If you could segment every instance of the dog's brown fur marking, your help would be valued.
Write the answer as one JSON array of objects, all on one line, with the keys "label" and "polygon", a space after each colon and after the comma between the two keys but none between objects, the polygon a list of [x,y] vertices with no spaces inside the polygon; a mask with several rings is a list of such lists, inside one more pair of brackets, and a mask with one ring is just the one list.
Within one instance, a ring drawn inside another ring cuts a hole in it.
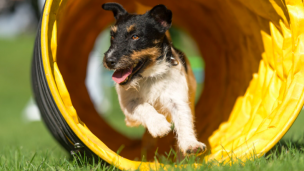
[{"label": "dog's brown fur marking", "polygon": [[157,44],[161,42],[161,40],[157,39],[156,39],[152,42],[155,44]]},{"label": "dog's brown fur marking", "polygon": [[189,103],[191,110],[191,112],[193,116],[193,120],[195,120],[195,100],[196,88],[197,84],[195,78],[195,77],[191,68],[190,63],[188,59],[189,58],[185,58],[185,62],[188,69],[187,75],[186,79],[187,77],[187,83],[189,87],[188,95],[189,101],[191,103]]},{"label": "dog's brown fur marking", "polygon": [[[138,51],[134,51],[129,57],[125,56],[121,57],[120,61],[119,62],[116,67],[116,69],[125,69],[125,66],[132,66],[137,60],[137,62],[141,60],[146,58],[148,56],[148,67],[153,64],[156,60],[161,54],[161,50],[160,49],[156,47],[151,47],[153,48],[149,48]],[[106,66],[105,62],[103,62],[105,66]],[[131,57],[131,61],[130,59]]]},{"label": "dog's brown fur marking", "polygon": [[111,30],[115,33],[117,32],[117,26],[111,26]]},{"label": "dog's brown fur marking", "polygon": [[169,31],[168,29],[165,33],[166,36],[169,42],[172,42],[171,36]]},{"label": "dog's brown fur marking", "polygon": [[134,30],[135,29],[135,25],[133,25],[135,24],[131,25],[126,28],[128,33],[129,32],[130,32]]},{"label": "dog's brown fur marking", "polygon": [[131,59],[135,61],[139,60],[147,56],[149,56],[151,61],[154,62],[155,62],[157,58],[161,55],[161,52],[159,48],[157,47],[153,47],[145,49],[138,51],[134,51],[131,55]]}]

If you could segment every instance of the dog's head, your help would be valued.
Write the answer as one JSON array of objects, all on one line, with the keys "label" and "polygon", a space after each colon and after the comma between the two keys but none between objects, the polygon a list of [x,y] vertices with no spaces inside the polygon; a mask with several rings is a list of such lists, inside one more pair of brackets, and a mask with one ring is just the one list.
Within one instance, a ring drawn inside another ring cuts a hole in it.
[{"label": "dog's head", "polygon": [[163,57],[164,50],[163,45],[166,31],[170,28],[172,20],[172,12],[163,5],[157,5],[149,11],[142,15],[130,14],[119,4],[115,3],[107,3],[102,5],[103,9],[112,11],[116,20],[115,25],[111,27],[111,45],[109,49],[105,54],[103,62],[104,66],[109,69],[115,70],[115,71],[112,77],[115,82],[121,85],[125,85],[137,78],[143,77],[145,71],[159,63],[158,61]]}]

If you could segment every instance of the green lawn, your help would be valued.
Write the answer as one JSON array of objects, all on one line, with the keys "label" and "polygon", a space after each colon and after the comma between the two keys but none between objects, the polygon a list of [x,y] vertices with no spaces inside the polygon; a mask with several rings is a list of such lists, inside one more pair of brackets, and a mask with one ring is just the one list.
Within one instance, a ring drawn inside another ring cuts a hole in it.
[{"label": "green lawn", "polygon": [[[49,132],[41,122],[26,123],[21,118],[21,113],[31,95],[30,76],[30,68],[31,58],[34,41],[34,35],[28,36],[21,36],[12,40],[0,40],[0,132],[0,170],[96,170],[113,170],[115,168],[102,164],[93,166],[87,162],[80,161],[72,158],[51,136]],[[258,159],[254,159],[245,163],[241,163],[230,166],[226,165],[212,166],[209,164],[203,164],[201,170],[304,170],[303,136],[304,130],[303,122],[304,120],[304,113],[301,113],[296,122],[290,130],[281,141],[273,150],[263,157]],[[189,163],[190,161],[184,161]]]}]

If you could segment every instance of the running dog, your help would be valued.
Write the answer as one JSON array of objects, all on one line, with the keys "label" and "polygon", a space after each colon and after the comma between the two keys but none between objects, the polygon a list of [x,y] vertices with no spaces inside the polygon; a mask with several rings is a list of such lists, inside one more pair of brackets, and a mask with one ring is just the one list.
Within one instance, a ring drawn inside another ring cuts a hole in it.
[{"label": "running dog", "polygon": [[112,11],[116,20],[115,25],[111,27],[111,45],[109,49],[105,54],[103,61],[104,66],[111,70],[115,70],[112,78],[116,83],[116,90],[118,94],[120,106],[125,116],[126,125],[132,127],[143,125],[153,137],[161,137],[167,135],[173,128],[176,133],[178,146],[182,153],[186,155],[197,153],[201,153],[206,151],[206,145],[198,141],[195,134],[194,123],[194,102],[196,87],[196,82],[188,60],[182,52],[173,47],[169,34],[167,34],[172,22],[172,12],[163,5],[157,5],[143,15],[131,14],[126,11],[120,4],[114,3],[106,3],[102,5],[102,9]]}]

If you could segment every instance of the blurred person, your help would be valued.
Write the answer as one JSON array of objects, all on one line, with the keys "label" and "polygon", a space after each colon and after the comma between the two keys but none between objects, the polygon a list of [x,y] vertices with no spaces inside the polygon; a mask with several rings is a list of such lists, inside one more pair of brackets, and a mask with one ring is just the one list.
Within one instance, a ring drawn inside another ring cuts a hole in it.
[{"label": "blurred person", "polygon": [[[0,38],[10,39],[15,37],[19,35],[28,33],[32,34],[36,31],[37,25],[41,15],[41,11],[43,7],[45,0],[0,0]],[[30,121],[40,120],[40,115],[39,110],[34,101],[32,97],[31,97],[25,108],[22,113],[23,120]]]},{"label": "blurred person", "polygon": [[0,0],[0,37],[4,37],[8,38],[17,36],[23,33],[28,33],[33,32],[36,30],[37,26],[41,13],[42,7],[44,3],[44,0]]}]

